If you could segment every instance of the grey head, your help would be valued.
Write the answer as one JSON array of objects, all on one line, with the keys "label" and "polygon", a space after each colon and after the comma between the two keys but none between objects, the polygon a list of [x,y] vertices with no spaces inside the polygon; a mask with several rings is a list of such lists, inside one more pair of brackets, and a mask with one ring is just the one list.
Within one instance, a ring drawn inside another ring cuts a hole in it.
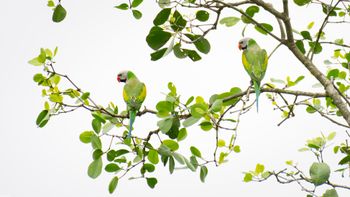
[{"label": "grey head", "polygon": [[243,50],[247,49],[249,40],[250,40],[252,39],[248,37],[244,37],[246,38],[243,38],[239,41],[238,46],[239,50]]}]

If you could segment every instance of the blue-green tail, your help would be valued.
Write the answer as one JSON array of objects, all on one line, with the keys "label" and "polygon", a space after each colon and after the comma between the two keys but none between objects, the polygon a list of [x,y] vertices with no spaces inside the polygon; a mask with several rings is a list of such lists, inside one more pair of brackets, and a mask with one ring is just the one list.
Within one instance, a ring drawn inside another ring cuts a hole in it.
[{"label": "blue-green tail", "polygon": [[258,111],[259,102],[260,90],[260,82],[253,81],[255,82],[253,82],[254,84],[254,88],[256,96],[256,101],[257,113]]},{"label": "blue-green tail", "polygon": [[134,127],[132,127],[136,117],[137,111],[132,110],[130,111],[129,112],[129,120],[130,118],[129,127],[129,131],[127,137],[128,138],[132,137],[131,136],[132,128]]}]

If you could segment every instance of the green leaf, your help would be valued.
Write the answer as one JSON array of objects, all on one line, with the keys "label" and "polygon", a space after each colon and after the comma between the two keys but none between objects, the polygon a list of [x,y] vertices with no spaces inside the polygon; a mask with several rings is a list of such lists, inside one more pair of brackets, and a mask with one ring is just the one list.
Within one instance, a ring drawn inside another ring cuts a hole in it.
[{"label": "green leaf", "polygon": [[153,21],[153,24],[157,26],[164,24],[169,18],[171,12],[171,8],[164,8],[166,9],[162,9],[157,15]]},{"label": "green leaf", "polygon": [[336,135],[336,132],[331,132],[327,137],[328,142],[329,141],[333,140]]},{"label": "green leaf", "polygon": [[95,149],[92,156],[94,160],[101,158],[101,157],[103,154],[102,150],[100,149]]},{"label": "green leaf", "polygon": [[82,143],[90,143],[91,141],[91,136],[95,134],[91,131],[85,131],[81,133],[79,137],[79,138]]},{"label": "green leaf", "polygon": [[221,99],[216,99],[212,105],[210,109],[212,112],[220,112],[222,108],[223,104],[223,100]]},{"label": "green leaf", "polygon": [[105,166],[105,171],[108,172],[115,172],[120,170],[121,169],[117,164],[113,163],[109,163],[109,164]]},{"label": "green leaf", "polygon": [[310,113],[315,113],[317,111],[314,107],[308,106],[306,109],[307,112]]},{"label": "green leaf", "polygon": [[45,63],[46,59],[46,54],[45,49],[41,48],[40,51],[40,53],[38,57],[37,58],[39,62],[44,63]]},{"label": "green leaf", "polygon": [[311,27],[313,27],[315,23],[314,22],[310,22],[307,27],[308,30],[309,28],[309,30],[313,28]]},{"label": "green leaf", "polygon": [[310,0],[293,0],[295,4],[297,4],[299,6],[303,6],[310,3],[312,1]]},{"label": "green leaf", "polygon": [[135,8],[139,6],[143,1],[144,0],[133,0],[131,6],[131,7]]},{"label": "green leaf", "polygon": [[273,30],[273,28],[270,24],[264,23],[259,24],[262,26],[260,27],[256,25],[255,28],[257,31],[265,35],[269,34],[268,33],[268,32],[272,32]]},{"label": "green leaf", "polygon": [[188,118],[183,122],[183,126],[186,127],[192,126],[194,124],[198,122],[200,118],[196,118],[192,116]]},{"label": "green leaf", "polygon": [[190,149],[191,153],[195,156],[201,158],[202,157],[201,154],[200,150],[193,146],[191,146]]},{"label": "green leaf", "polygon": [[339,69],[331,69],[333,70],[329,70],[327,74],[327,78],[329,79],[333,78],[334,79],[338,78],[339,73]]},{"label": "green leaf", "polygon": [[45,126],[47,123],[49,119],[49,112],[48,110],[44,110],[40,112],[36,120],[36,125],[41,128]]},{"label": "green leaf", "polygon": [[344,80],[345,78],[346,80],[347,73],[345,71],[341,71],[338,75],[339,78]]},{"label": "green leaf", "polygon": [[322,9],[323,7],[322,11],[325,12],[323,13],[328,15],[331,16],[337,16],[337,14],[335,10],[337,9],[333,10],[332,11],[332,7],[327,4],[323,3],[322,4]]},{"label": "green leaf", "polygon": [[211,47],[210,44],[207,39],[206,40],[203,36],[190,34],[185,34],[185,36],[189,38],[192,42],[194,42],[195,47],[201,52],[205,54],[208,54],[210,50]]},{"label": "green leaf", "polygon": [[109,132],[110,130],[114,128],[115,124],[111,123],[112,122],[107,122],[107,123],[103,125],[102,130],[103,133],[105,134]]},{"label": "green leaf", "polygon": [[318,41],[315,45],[315,42],[309,42],[309,45],[311,49],[312,47],[314,54],[318,54],[322,51],[322,47],[320,43]]},{"label": "green leaf", "polygon": [[182,44],[178,43],[174,45],[173,50],[174,54],[176,57],[181,59],[187,57],[187,55],[183,50],[182,48],[181,50],[181,45]]},{"label": "green leaf", "polygon": [[92,122],[92,127],[94,131],[98,134],[100,133],[101,129],[101,122],[97,119],[93,119]]},{"label": "green leaf", "polygon": [[296,84],[303,80],[305,77],[304,76],[300,76],[293,82]]},{"label": "green leaf", "polygon": [[149,33],[146,38],[146,40],[148,44],[152,49],[157,50],[159,49],[166,44],[166,42],[170,39],[171,35],[171,33],[163,31],[163,29],[159,27],[155,26],[153,27],[152,27]]},{"label": "green leaf", "polygon": [[152,149],[150,150],[149,151],[147,157],[150,162],[154,164],[158,164],[159,162],[158,152],[156,150]]},{"label": "green leaf", "polygon": [[191,157],[190,155],[190,162],[194,167],[196,170],[198,168],[199,164],[196,157],[192,155]]},{"label": "green leaf", "polygon": [[145,163],[142,167],[141,169],[141,173],[144,174],[145,174],[146,171],[150,173],[155,171],[155,166],[154,165],[149,163]]},{"label": "green leaf", "polygon": [[54,0],[48,0],[47,6],[50,7],[54,7],[55,5],[56,4],[52,1]]},{"label": "green leaf", "polygon": [[114,160],[116,156],[115,155],[116,151],[112,149],[113,150],[108,151],[107,156],[107,160],[109,161],[113,161]]},{"label": "green leaf", "polygon": [[57,56],[56,55],[58,51],[58,47],[55,47],[53,56]]},{"label": "green leaf", "polygon": [[182,49],[185,54],[193,61],[196,61],[201,60],[201,56],[194,50],[186,49]]},{"label": "green leaf", "polygon": [[[252,20],[248,17],[242,14],[240,19],[241,19],[243,23],[248,24],[252,23]],[[242,32],[242,36],[245,30],[245,27]]]},{"label": "green leaf", "polygon": [[[51,50],[47,48],[45,50],[46,56],[50,58],[50,60],[53,56],[53,54]],[[57,76],[58,76],[58,75],[57,74]]]},{"label": "green leaf", "polygon": [[225,159],[228,154],[223,152],[221,152],[219,156],[219,160],[218,163],[221,164],[227,161]]},{"label": "green leaf", "polygon": [[194,172],[195,170],[196,172],[196,169],[194,165],[186,158],[184,156],[184,160],[186,165],[190,170]]},{"label": "green leaf", "polygon": [[167,156],[161,155],[161,160],[164,166],[166,166],[166,165],[168,162],[170,156]]},{"label": "green leaf", "polygon": [[181,125],[180,122],[179,118],[176,116],[172,118],[172,125],[170,129],[170,130],[165,134],[169,136],[169,138],[174,139],[176,139],[178,137],[179,133],[179,129]]},{"label": "green leaf", "polygon": [[56,85],[59,84],[60,80],[61,79],[59,75],[54,75],[49,78],[51,83]]},{"label": "green leaf", "polygon": [[202,130],[204,131],[208,131],[212,129],[213,127],[212,123],[208,121],[203,121],[203,122],[199,124]]},{"label": "green leaf", "polygon": [[62,103],[63,99],[62,95],[53,93],[53,95],[52,93],[49,97],[49,100],[56,103]]},{"label": "green leaf", "polygon": [[346,13],[342,11],[338,13],[339,15],[339,17],[343,17],[347,14]]},{"label": "green leaf", "polygon": [[254,179],[252,179],[253,177],[251,173],[245,173],[245,175],[243,181],[246,182],[250,182]]},{"label": "green leaf", "polygon": [[163,8],[170,5],[170,0],[159,0],[157,1],[159,6],[162,8]]},{"label": "green leaf", "polygon": [[115,152],[115,157],[118,157],[125,154],[129,153],[131,151],[129,151],[125,149],[120,149],[116,151]]},{"label": "green leaf", "polygon": [[175,9],[175,13],[174,11],[171,21],[170,19],[171,27],[174,31],[179,31],[183,30],[186,26],[187,22],[188,21],[184,20],[181,14],[181,13],[176,10]]},{"label": "green leaf", "polygon": [[156,108],[158,112],[158,114],[163,114],[167,116],[170,115],[168,114],[174,110],[174,106],[173,103],[172,103],[168,101],[161,101],[157,103]]},{"label": "green leaf", "polygon": [[204,184],[205,180],[205,179],[208,173],[208,170],[206,166],[201,166],[200,171],[200,178],[201,182],[203,182]]},{"label": "green leaf", "polygon": [[118,182],[119,178],[116,176],[113,178],[112,179],[109,184],[109,188],[108,189],[110,194],[112,194],[115,190],[118,184]]},{"label": "green leaf", "polygon": [[192,102],[194,99],[194,97],[192,96],[186,101],[185,105],[187,106],[192,103]]},{"label": "green leaf", "polygon": [[240,146],[237,145],[233,147],[234,152],[238,153],[242,150],[240,150]]},{"label": "green leaf", "polygon": [[220,24],[224,24],[226,27],[230,27],[236,25],[240,20],[240,18],[236,17],[225,17],[226,18],[222,18],[220,21]]},{"label": "green leaf", "polygon": [[181,128],[183,129],[180,129],[177,137],[177,141],[181,141],[185,139],[187,136],[187,129],[185,128]]},{"label": "green leaf", "polygon": [[159,128],[163,133],[167,133],[171,128],[173,123],[173,118],[165,118],[167,119],[163,119],[157,122],[157,125]]},{"label": "green leaf", "polygon": [[342,37],[341,39],[337,39],[334,41],[335,43],[340,45],[344,44],[344,39]]},{"label": "green leaf", "polygon": [[39,60],[38,57],[36,57],[28,61],[29,64],[36,66],[40,66],[44,64],[44,63]]},{"label": "green leaf", "polygon": [[94,179],[98,177],[101,173],[102,171],[103,161],[102,163],[102,158],[98,158],[100,159],[95,160],[89,165],[88,170],[88,176]]},{"label": "green leaf", "polygon": [[334,146],[333,150],[334,154],[337,154],[340,148],[340,146]]},{"label": "green leaf", "polygon": [[117,6],[114,7],[122,10],[128,10],[129,9],[129,5],[127,3],[123,3]]},{"label": "green leaf", "polygon": [[312,183],[316,186],[324,184],[329,178],[330,176],[330,170],[329,166],[325,163],[318,163],[314,162],[311,166],[309,170],[310,175]]},{"label": "green leaf", "polygon": [[52,17],[52,20],[57,23],[63,21],[66,16],[67,13],[64,7],[60,4],[58,4],[54,10]]},{"label": "green leaf", "polygon": [[304,31],[300,32],[300,33],[304,39],[306,39],[312,41],[312,38],[309,32],[307,31]]},{"label": "green leaf", "polygon": [[305,50],[304,44],[302,40],[297,40],[295,44],[296,44],[297,47],[301,53],[305,54],[306,51]]},{"label": "green leaf", "polygon": [[94,135],[91,136],[91,143],[93,148],[96,149],[100,149],[102,148],[102,144],[100,138],[94,134]]},{"label": "green leaf", "polygon": [[257,164],[255,169],[255,173],[259,174],[263,172],[264,172],[265,167],[263,167],[265,166],[261,164]]},{"label": "green leaf", "polygon": [[208,105],[203,103],[197,103],[193,105],[190,108],[191,115],[196,118],[200,118],[204,116],[208,111]]},{"label": "green leaf", "polygon": [[164,140],[162,144],[169,148],[171,151],[175,151],[178,150],[179,146],[177,142],[169,139],[165,139],[167,140]]},{"label": "green leaf", "polygon": [[226,143],[224,140],[220,139],[219,139],[217,143],[217,146],[219,147],[223,147],[227,144]]},{"label": "green leaf", "polygon": [[346,156],[339,161],[339,165],[341,165],[348,164],[350,161],[350,155],[348,155]]},{"label": "green leaf", "polygon": [[196,19],[202,22],[204,22],[208,20],[209,18],[209,13],[207,11],[203,10],[200,10],[196,12]]},{"label": "green leaf", "polygon": [[90,95],[90,93],[88,92],[86,92],[82,94],[81,99],[84,100],[88,99]]},{"label": "green leaf", "polygon": [[175,159],[176,161],[183,165],[184,163],[185,165],[185,161],[183,160],[185,160],[184,156],[181,155],[181,154],[174,152],[173,151],[172,155]]},{"label": "green leaf", "polygon": [[132,10],[132,13],[135,19],[140,19],[142,17],[142,13],[138,10]]},{"label": "green leaf", "polygon": [[153,177],[149,178],[146,178],[148,186],[153,189],[157,183],[157,179]]},{"label": "green leaf", "polygon": [[169,157],[169,171],[171,175],[174,171],[175,167],[175,162],[173,157]]},{"label": "green leaf", "polygon": [[334,189],[330,189],[326,190],[326,192],[321,196],[324,197],[338,197],[337,191]]},{"label": "green leaf", "polygon": [[160,49],[150,54],[151,55],[151,59],[152,61],[156,61],[163,57],[164,56],[166,51],[167,51],[167,48],[164,48]]},{"label": "green leaf", "polygon": [[169,148],[165,145],[163,144],[162,143],[158,149],[158,153],[164,156],[170,156],[171,155],[171,151],[170,148]]},{"label": "green leaf", "polygon": [[259,7],[254,5],[249,7],[246,9],[246,14],[247,14],[251,17],[252,17],[256,14],[254,13],[257,13],[259,12]]}]

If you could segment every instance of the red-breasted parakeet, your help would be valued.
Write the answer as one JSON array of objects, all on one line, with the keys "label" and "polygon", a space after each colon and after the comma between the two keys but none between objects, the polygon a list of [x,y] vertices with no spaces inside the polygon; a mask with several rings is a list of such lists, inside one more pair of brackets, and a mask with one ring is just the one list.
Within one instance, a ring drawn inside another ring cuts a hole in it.
[{"label": "red-breasted parakeet", "polygon": [[242,62],[244,66],[245,69],[249,75],[252,81],[256,95],[256,100],[257,110],[258,112],[258,103],[260,92],[260,86],[261,82],[264,77],[267,67],[268,62],[268,58],[267,53],[265,49],[261,49],[254,39],[250,38],[244,38],[239,41],[239,42],[238,46],[240,50],[243,50],[242,57]]},{"label": "red-breasted parakeet", "polygon": [[133,72],[129,71],[123,71],[118,74],[117,78],[118,82],[124,82],[125,84],[123,90],[123,98],[127,105],[127,109],[130,121],[129,124],[129,129],[128,136],[126,137],[130,138],[131,136],[132,127],[135,120],[137,114],[142,104],[146,97],[146,88],[145,84],[139,81],[139,80]]}]

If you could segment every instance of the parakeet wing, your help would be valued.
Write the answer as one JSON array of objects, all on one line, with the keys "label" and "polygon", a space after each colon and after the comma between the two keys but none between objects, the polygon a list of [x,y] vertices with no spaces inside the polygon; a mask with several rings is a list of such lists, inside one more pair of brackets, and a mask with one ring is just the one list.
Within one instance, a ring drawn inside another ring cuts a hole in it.
[{"label": "parakeet wing", "polygon": [[124,87],[123,94],[124,101],[127,103],[129,109],[133,110],[137,110],[140,109],[141,106],[146,97],[146,88],[145,84],[135,79],[127,82]]},{"label": "parakeet wing", "polygon": [[242,53],[242,61],[245,69],[250,76],[254,81],[260,82],[263,78],[265,74],[267,67],[267,61],[268,57],[265,49],[261,50],[258,46],[255,46],[248,49]]}]

